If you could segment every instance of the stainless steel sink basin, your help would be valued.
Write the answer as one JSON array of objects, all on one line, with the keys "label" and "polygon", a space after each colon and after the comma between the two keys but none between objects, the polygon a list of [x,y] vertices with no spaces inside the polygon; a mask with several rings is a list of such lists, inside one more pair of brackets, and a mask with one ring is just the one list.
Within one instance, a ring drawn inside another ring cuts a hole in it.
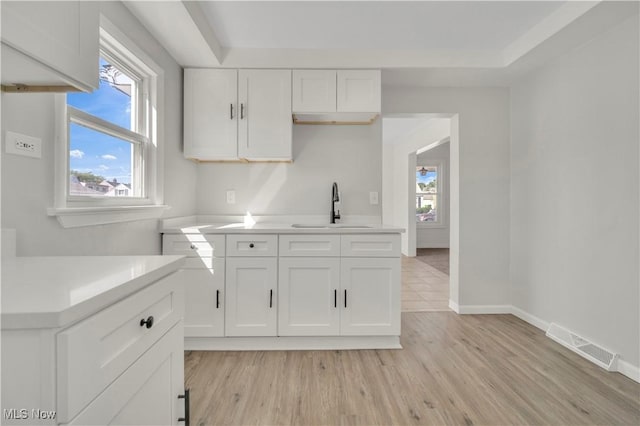
[{"label": "stainless steel sink basin", "polygon": [[291,224],[292,228],[311,229],[328,229],[332,228],[351,229],[362,229],[371,228],[371,226],[365,225],[338,224],[328,224],[324,225],[318,224]]}]

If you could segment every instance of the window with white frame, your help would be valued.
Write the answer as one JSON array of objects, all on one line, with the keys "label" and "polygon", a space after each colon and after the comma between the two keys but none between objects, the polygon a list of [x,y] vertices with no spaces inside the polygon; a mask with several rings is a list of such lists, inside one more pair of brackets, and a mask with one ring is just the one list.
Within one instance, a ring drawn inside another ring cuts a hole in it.
[{"label": "window with white frame", "polygon": [[442,184],[440,176],[441,172],[441,167],[437,166],[418,166],[416,169],[416,222],[424,224],[438,224],[442,222],[441,218],[442,212],[440,206],[442,202]]},{"label": "window with white frame", "polygon": [[148,190],[145,185],[146,166],[150,149],[149,126],[149,78],[137,58],[110,49],[106,43],[101,43],[99,70],[100,80],[98,89],[91,93],[71,93],[67,95],[68,175],[67,195],[71,199],[83,199],[113,197],[127,197],[146,198]]},{"label": "window with white frame", "polygon": [[98,89],[91,93],[72,93],[56,96],[57,138],[54,206],[48,209],[48,214],[57,217],[62,226],[67,227],[94,225],[160,217],[166,206],[162,204],[162,168],[157,165],[162,156],[162,129],[156,124],[162,120],[163,88],[163,71],[150,56],[129,39],[117,26],[101,15],[100,42],[100,58],[97,64],[100,80]]}]

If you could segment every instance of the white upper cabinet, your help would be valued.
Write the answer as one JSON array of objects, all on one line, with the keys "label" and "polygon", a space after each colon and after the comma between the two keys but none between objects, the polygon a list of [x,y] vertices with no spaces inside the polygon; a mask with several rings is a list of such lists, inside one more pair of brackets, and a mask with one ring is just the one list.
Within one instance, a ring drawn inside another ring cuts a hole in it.
[{"label": "white upper cabinet", "polygon": [[293,70],[293,113],[300,113],[359,113],[363,112],[376,113],[381,112],[381,71],[375,70]]},{"label": "white upper cabinet", "polygon": [[55,2],[41,1],[35,2],[3,1],[1,26],[2,44],[2,84],[7,85],[17,84],[46,86],[71,86],[84,91],[91,91],[97,88],[99,84],[98,68],[99,46],[99,2],[75,1]]},{"label": "white upper cabinet", "polygon": [[251,160],[290,160],[292,156],[291,86],[291,70],[239,70],[238,98],[240,107],[238,138],[238,153],[240,158]]},{"label": "white upper cabinet", "polygon": [[237,70],[217,69],[185,69],[184,74],[184,154],[186,158],[202,160],[234,160],[238,158],[237,139],[237,74]]},{"label": "white upper cabinet", "polygon": [[294,112],[336,112],[336,70],[294,70],[292,79],[293,83],[293,93],[292,108]]},{"label": "white upper cabinet", "polygon": [[381,72],[378,70],[339,70],[337,73],[337,112],[381,112]]},{"label": "white upper cabinet", "polygon": [[287,161],[292,159],[291,84],[291,70],[239,70],[211,69],[186,69],[184,76],[184,153],[186,158],[203,161],[251,160],[256,161]]}]

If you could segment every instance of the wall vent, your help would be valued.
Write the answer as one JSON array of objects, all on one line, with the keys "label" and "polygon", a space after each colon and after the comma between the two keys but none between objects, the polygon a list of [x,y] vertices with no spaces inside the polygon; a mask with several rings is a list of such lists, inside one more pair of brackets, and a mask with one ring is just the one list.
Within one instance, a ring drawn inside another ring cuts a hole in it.
[{"label": "wall vent", "polygon": [[554,323],[551,323],[545,335],[608,371],[617,371],[617,364],[618,355],[597,345]]}]

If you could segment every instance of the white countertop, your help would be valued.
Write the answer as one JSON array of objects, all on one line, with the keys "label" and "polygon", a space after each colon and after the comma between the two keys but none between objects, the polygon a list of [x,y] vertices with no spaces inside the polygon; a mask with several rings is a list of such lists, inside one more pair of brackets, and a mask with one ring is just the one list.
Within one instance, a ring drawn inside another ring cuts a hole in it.
[{"label": "white countertop", "polygon": [[208,234],[281,234],[370,234],[393,233],[400,233],[404,232],[404,228],[375,224],[362,225],[350,224],[321,224],[301,223],[302,227],[296,227],[292,224],[274,223],[260,223],[246,227],[244,223],[216,223],[171,225],[162,227],[160,232],[171,233],[191,234],[195,233]]},{"label": "white countertop", "polygon": [[183,260],[182,256],[57,256],[53,257],[18,257],[2,259],[1,282],[1,329],[34,328],[49,328],[66,327],[122,299],[181,267]]}]

